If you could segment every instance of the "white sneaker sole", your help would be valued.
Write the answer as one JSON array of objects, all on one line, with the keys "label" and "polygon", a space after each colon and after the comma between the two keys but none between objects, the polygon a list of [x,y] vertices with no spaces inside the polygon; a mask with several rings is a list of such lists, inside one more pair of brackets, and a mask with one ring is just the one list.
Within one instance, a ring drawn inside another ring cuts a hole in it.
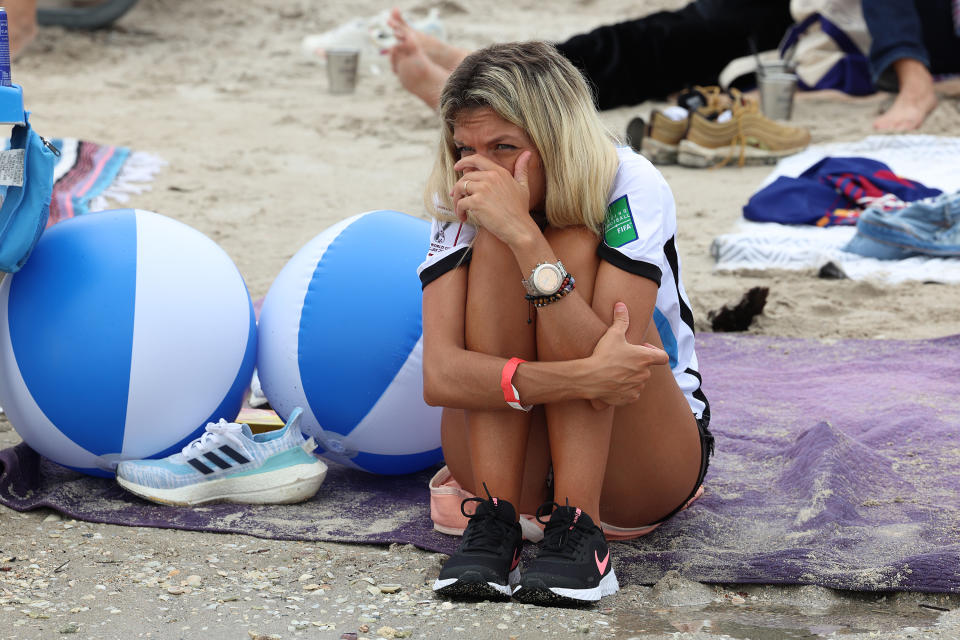
[{"label": "white sneaker sole", "polygon": [[514,587],[520,580],[519,566],[508,574],[508,584],[504,585],[493,582],[465,581],[461,578],[436,579],[432,589],[448,596],[468,598],[482,598],[489,595],[500,595],[510,599],[513,592]]},{"label": "white sneaker sole", "polygon": [[[726,161],[727,166],[738,166],[740,161],[741,145],[732,145],[715,148],[709,148],[703,147],[689,140],[683,140],[679,143],[677,161],[682,166],[698,168],[707,168]],[[746,146],[743,151],[744,155],[744,165],[759,165],[774,164],[782,158],[802,151],[805,147],[781,150],[767,150]]]},{"label": "white sneaker sole", "polygon": [[615,594],[619,589],[619,584],[613,569],[607,575],[603,577],[597,587],[589,589],[580,589],[550,588],[550,591],[562,597],[576,600],[587,601],[596,601],[605,596]]},{"label": "white sneaker sole", "polygon": [[671,145],[649,137],[644,137],[641,143],[641,154],[654,164],[659,165],[677,164],[678,160],[678,145]]},{"label": "white sneaker sole", "polygon": [[228,477],[205,481],[185,487],[170,489],[161,489],[139,485],[118,476],[116,481],[126,490],[144,499],[168,505],[191,506],[215,502],[227,502],[257,504],[288,504],[301,502],[310,498],[315,494],[325,479],[328,467],[321,461],[314,462],[263,473],[236,477]]},{"label": "white sneaker sole", "polygon": [[514,598],[523,603],[534,604],[544,606],[595,602],[606,596],[611,595],[619,591],[619,583],[612,568],[609,574],[603,577],[595,588],[579,589],[540,586],[531,588],[517,585],[513,591]]}]

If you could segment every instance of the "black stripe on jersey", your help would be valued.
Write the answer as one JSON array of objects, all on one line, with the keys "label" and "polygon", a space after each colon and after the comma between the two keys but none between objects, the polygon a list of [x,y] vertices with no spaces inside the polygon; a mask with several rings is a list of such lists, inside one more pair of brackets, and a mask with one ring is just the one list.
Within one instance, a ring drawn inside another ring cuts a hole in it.
[{"label": "black stripe on jersey", "polygon": [[631,259],[620,252],[608,246],[605,242],[601,242],[597,249],[597,254],[600,258],[621,269],[630,273],[650,279],[659,287],[662,279],[662,271],[658,266],[645,262]]},{"label": "black stripe on jersey", "polygon": [[692,392],[692,396],[704,404],[704,408],[701,419],[706,427],[709,425],[710,417],[710,405],[702,389],[702,378],[698,371],[688,368],[683,372],[693,376],[698,380],[698,388]]},{"label": "black stripe on jersey", "polygon": [[663,249],[672,272],[677,289],[677,298],[680,309],[680,316],[683,322],[688,325],[691,331],[695,334],[694,325],[694,320],[692,310],[688,307],[679,291],[680,280],[679,271],[679,264],[677,252],[675,244],[675,236],[673,236],[665,244]]},{"label": "black stripe on jersey", "polygon": [[472,258],[472,247],[464,247],[451,253],[423,270],[420,274],[421,283],[423,288],[441,276],[459,266],[464,266],[469,264]]},{"label": "black stripe on jersey", "polygon": [[249,459],[244,456],[228,445],[222,445],[219,450],[240,464],[244,464],[249,462]]},{"label": "black stripe on jersey", "polygon": [[229,469],[232,465],[231,463],[224,460],[212,452],[207,452],[203,456],[212,462],[221,469]]},{"label": "black stripe on jersey", "polygon": [[209,474],[213,472],[213,470],[205,465],[197,459],[191,459],[193,458],[187,460],[193,467],[205,475]]}]

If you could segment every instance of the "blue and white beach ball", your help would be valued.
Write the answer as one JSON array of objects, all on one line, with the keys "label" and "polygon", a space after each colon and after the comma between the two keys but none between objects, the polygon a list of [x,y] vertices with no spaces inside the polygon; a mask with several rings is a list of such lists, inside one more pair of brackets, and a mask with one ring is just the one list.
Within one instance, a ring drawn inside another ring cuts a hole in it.
[{"label": "blue and white beach ball", "polygon": [[297,405],[305,408],[301,428],[318,442],[320,455],[352,467],[383,474],[403,474],[423,469],[440,461],[440,409],[425,404],[422,391],[422,347],[421,286],[415,270],[426,254],[429,231],[428,222],[394,211],[372,211],[343,220],[316,236],[288,262],[269,290],[261,310],[257,369],[266,398],[281,417],[286,417]]},{"label": "blue and white beach ball", "polygon": [[208,421],[236,418],[253,371],[256,351],[256,327],[251,301],[242,277],[228,255],[203,233],[170,218],[142,210],[117,210],[90,214],[62,222],[46,230],[23,269],[5,279],[0,287],[0,404],[23,440],[37,452],[58,463],[94,475],[111,476],[119,460],[167,456],[198,436]]}]

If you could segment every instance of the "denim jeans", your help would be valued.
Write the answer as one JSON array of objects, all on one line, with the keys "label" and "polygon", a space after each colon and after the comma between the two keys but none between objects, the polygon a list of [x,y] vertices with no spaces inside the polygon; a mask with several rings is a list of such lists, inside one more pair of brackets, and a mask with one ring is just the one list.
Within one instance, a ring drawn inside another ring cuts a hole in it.
[{"label": "denim jeans", "polygon": [[901,259],[919,255],[960,258],[960,191],[916,201],[898,211],[886,212],[868,208],[858,219],[856,236],[843,249],[849,252],[880,259]]},{"label": "denim jeans", "polygon": [[897,79],[892,65],[897,59],[910,58],[921,61],[933,74],[960,73],[960,39],[952,18],[952,0],[862,0],[863,13],[872,41],[869,57],[874,84],[880,89],[897,90]]}]

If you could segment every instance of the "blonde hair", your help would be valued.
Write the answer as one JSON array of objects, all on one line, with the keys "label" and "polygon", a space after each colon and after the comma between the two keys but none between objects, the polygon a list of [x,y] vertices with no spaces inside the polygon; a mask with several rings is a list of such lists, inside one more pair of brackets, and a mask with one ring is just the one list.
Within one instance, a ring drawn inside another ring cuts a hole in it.
[{"label": "blonde hair", "polygon": [[600,121],[589,89],[581,73],[551,45],[543,42],[495,44],[468,55],[448,78],[440,96],[441,136],[437,157],[423,197],[428,211],[436,218],[451,219],[453,206],[449,193],[460,176],[453,168],[457,160],[453,136],[454,122],[463,110],[488,106],[502,118],[525,131],[539,152],[545,175],[546,187],[545,212],[549,224],[556,228],[584,225],[600,236],[606,212],[608,193],[619,164],[612,137]]}]

